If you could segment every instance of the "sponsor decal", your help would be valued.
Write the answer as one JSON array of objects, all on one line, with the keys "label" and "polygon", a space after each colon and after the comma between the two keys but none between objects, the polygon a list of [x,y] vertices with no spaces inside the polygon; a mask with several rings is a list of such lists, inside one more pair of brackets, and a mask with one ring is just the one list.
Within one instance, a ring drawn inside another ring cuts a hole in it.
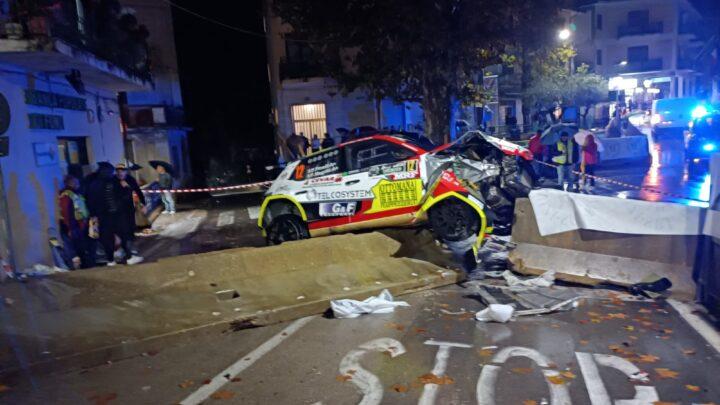
[{"label": "sponsor decal", "polygon": [[420,179],[410,179],[408,180],[394,181],[382,180],[373,187],[372,191],[375,196],[371,209],[366,213],[380,212],[399,208],[410,207],[418,205],[422,197],[422,183]]},{"label": "sponsor decal", "polygon": [[394,180],[398,180],[413,179],[418,177],[418,173],[416,172],[403,172],[399,173],[396,173],[388,175],[390,179]]},{"label": "sponsor decal", "polygon": [[306,187],[325,186],[332,185],[336,185],[342,181],[342,175],[333,175],[331,176],[327,176],[314,178],[306,180],[303,186]]},{"label": "sponsor decal", "polygon": [[394,173],[402,172],[406,171],[406,162],[398,162],[400,163],[387,164],[375,166],[371,167],[369,172],[370,176],[379,176]]},{"label": "sponsor decal", "polygon": [[357,202],[345,202],[323,203],[319,203],[319,215],[322,217],[331,217],[350,216],[355,214]]},{"label": "sponsor decal", "polygon": [[373,198],[373,193],[369,190],[351,190],[329,191],[321,191],[314,189],[310,189],[307,194],[308,200],[311,201],[330,201],[337,200],[360,199],[368,199]]},{"label": "sponsor decal", "polygon": [[416,172],[417,170],[417,166],[418,160],[414,159],[412,160],[408,160],[406,163],[406,170],[409,172]]}]

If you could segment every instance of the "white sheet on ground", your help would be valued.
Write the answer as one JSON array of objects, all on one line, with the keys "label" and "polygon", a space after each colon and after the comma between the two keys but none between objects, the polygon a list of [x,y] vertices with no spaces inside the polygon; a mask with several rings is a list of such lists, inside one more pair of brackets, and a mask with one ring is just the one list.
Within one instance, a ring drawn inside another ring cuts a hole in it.
[{"label": "white sheet on ground", "polygon": [[475,317],[477,321],[485,322],[489,322],[493,321],[496,322],[505,323],[509,321],[513,315],[514,309],[512,306],[503,304],[491,304],[486,308],[476,313]]},{"label": "white sheet on ground", "polygon": [[532,190],[529,197],[532,204],[541,236],[581,229],[630,234],[659,235],[698,235],[702,233],[702,223],[704,219],[704,209],[680,204],[623,199],[619,198],[572,193],[551,189]]},{"label": "white sheet on ground", "polygon": [[395,301],[389,290],[385,289],[377,296],[372,296],[362,301],[347,299],[333,300],[330,302],[335,318],[355,318],[365,314],[381,314],[394,312],[395,307],[404,306],[410,306],[407,302],[401,301]]}]

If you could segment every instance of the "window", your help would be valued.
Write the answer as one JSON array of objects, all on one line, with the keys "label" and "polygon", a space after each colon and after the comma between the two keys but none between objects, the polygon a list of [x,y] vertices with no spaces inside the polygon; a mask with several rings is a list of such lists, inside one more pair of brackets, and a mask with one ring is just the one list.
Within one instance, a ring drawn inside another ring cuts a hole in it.
[{"label": "window", "polygon": [[341,157],[340,149],[334,148],[318,154],[314,154],[303,159],[296,169],[292,177],[295,180],[313,179],[317,177],[333,175],[342,172]]},{"label": "window", "polygon": [[348,165],[347,166],[349,171],[358,170],[365,170],[373,166],[395,163],[406,160],[415,155],[414,152],[402,146],[389,142],[377,140],[370,140],[354,144],[348,145],[345,148]]},{"label": "window", "polygon": [[327,131],[326,113],[325,104],[321,103],[309,104],[295,105],[291,108],[294,132],[307,138],[312,140],[312,135],[317,135],[321,138]]},{"label": "window", "polygon": [[648,60],[649,56],[649,51],[648,46],[636,46],[634,47],[629,47],[627,51],[627,59],[629,63],[636,62],[644,62]]},{"label": "window", "polygon": [[598,14],[596,17],[596,29],[598,30],[602,30],[603,28],[603,19],[601,14]]},{"label": "window", "polygon": [[84,177],[83,167],[89,165],[89,159],[88,154],[87,141],[85,137],[58,137],[58,156],[60,164],[65,170],[67,174],[70,174],[80,179]]},{"label": "window", "polygon": [[596,49],[596,65],[602,65],[602,50],[598,49],[597,51]]},{"label": "window", "polygon": [[632,27],[646,27],[649,23],[649,10],[637,10],[628,12],[628,25]]}]

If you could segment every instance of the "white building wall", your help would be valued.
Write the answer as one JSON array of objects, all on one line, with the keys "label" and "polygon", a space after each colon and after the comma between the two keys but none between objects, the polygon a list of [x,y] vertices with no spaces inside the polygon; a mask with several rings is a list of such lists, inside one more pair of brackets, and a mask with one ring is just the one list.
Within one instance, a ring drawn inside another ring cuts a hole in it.
[{"label": "white building wall", "polygon": [[[37,143],[54,145],[53,151],[57,157],[57,137],[88,137],[88,151],[90,163],[101,161],[119,162],[124,156],[118,109],[114,94],[105,92],[100,94],[99,102],[104,113],[102,123],[97,118],[97,98],[88,94],[100,92],[86,84],[88,95],[80,96],[57,78],[50,84],[43,80],[29,78],[25,75],[0,73],[0,92],[7,98],[11,113],[10,127],[4,136],[9,137],[10,147],[9,156],[1,158],[4,186],[9,212],[13,254],[16,267],[22,269],[36,263],[51,264],[52,260],[48,246],[49,230],[58,230],[57,207],[56,200],[65,172],[59,161],[48,165],[37,165],[33,145]],[[24,90],[29,88],[85,98],[87,102],[87,109],[94,112],[44,108],[25,104]],[[63,115],[64,130],[29,130],[27,113]],[[18,69],[0,65],[0,69],[18,70]],[[89,116],[94,117],[94,122],[90,122]]]}]

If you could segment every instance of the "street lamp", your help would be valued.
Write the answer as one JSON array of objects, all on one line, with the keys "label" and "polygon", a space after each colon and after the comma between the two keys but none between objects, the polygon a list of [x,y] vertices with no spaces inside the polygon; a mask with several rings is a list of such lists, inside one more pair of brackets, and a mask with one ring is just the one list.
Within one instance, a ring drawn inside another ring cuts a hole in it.
[{"label": "street lamp", "polygon": [[571,35],[571,31],[569,29],[565,28],[563,29],[561,29],[558,33],[558,38],[563,41],[565,41],[569,39]]}]

